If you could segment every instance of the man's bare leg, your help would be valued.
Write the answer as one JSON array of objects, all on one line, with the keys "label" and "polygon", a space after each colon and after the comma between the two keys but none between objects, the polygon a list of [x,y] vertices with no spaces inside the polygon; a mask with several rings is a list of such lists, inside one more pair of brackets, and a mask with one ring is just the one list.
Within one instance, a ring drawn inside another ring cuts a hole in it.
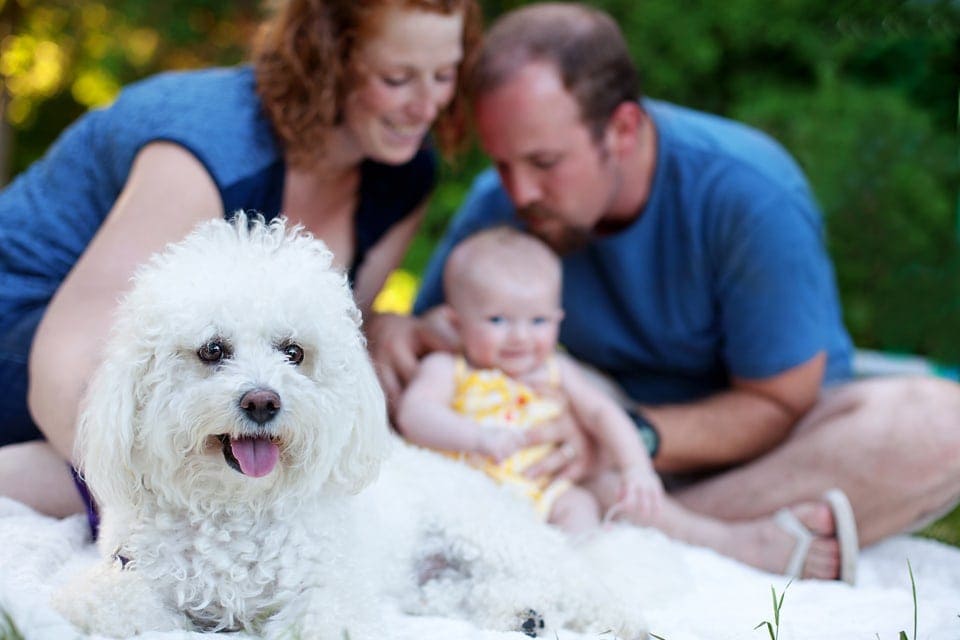
[{"label": "man's bare leg", "polygon": [[68,464],[53,449],[48,443],[40,440],[0,447],[0,494],[23,503],[42,513],[57,517],[83,512],[85,507],[72,479]]},{"label": "man's bare leg", "polygon": [[855,512],[861,543],[866,546],[892,534],[905,531],[951,508],[960,498],[960,385],[945,380],[919,377],[877,378],[849,383],[829,393],[799,425],[786,443],[757,460],[674,493],[680,503],[696,512],[726,520],[748,519],[770,515],[782,507],[818,498],[827,488],[840,487],[848,496]]}]

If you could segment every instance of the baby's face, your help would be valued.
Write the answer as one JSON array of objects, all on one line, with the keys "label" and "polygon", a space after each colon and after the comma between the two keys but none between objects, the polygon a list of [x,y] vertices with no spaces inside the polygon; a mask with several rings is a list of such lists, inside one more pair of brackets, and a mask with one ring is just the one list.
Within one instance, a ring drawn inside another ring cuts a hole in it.
[{"label": "baby's face", "polygon": [[543,364],[556,347],[559,327],[563,314],[559,304],[559,293],[554,286],[542,284],[534,280],[523,283],[514,281],[497,286],[492,284],[475,288],[469,295],[462,295],[455,310],[466,358],[474,368],[498,368],[511,377],[519,377],[533,372]]}]

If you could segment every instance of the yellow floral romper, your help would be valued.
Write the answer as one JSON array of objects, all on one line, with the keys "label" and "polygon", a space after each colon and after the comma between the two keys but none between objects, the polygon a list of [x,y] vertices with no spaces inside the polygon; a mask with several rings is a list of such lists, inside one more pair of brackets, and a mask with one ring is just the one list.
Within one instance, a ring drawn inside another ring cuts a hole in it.
[{"label": "yellow floral romper", "polygon": [[[526,385],[511,378],[498,369],[473,369],[459,356],[455,366],[455,391],[451,406],[457,412],[485,425],[526,429],[553,419],[563,412],[563,404],[557,399],[539,394]],[[523,471],[546,456],[555,446],[550,444],[543,444],[520,450],[498,464],[484,456],[457,454],[457,458],[468,462],[502,484],[510,486],[519,494],[532,500],[538,515],[546,519],[558,497],[572,485],[568,480],[553,480],[549,477],[531,479],[523,475]],[[559,388],[559,369],[554,358],[548,361],[550,388]]]}]

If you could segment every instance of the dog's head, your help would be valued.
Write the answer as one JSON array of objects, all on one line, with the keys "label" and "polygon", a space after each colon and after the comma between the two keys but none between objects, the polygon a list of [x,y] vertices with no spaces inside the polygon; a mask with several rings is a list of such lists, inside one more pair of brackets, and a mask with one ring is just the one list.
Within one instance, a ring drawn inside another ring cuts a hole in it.
[{"label": "dog's head", "polygon": [[287,230],[282,219],[267,224],[238,213],[233,222],[215,221],[203,224],[185,240],[166,249],[138,271],[131,291],[120,304],[111,338],[105,348],[103,362],[88,389],[80,421],[78,453],[84,475],[100,503],[134,507],[150,493],[149,500],[187,504],[286,499],[296,500],[318,492],[359,490],[375,477],[388,444],[384,398],[366,352],[357,311],[345,276],[331,267],[332,255],[325,245],[297,228]]}]

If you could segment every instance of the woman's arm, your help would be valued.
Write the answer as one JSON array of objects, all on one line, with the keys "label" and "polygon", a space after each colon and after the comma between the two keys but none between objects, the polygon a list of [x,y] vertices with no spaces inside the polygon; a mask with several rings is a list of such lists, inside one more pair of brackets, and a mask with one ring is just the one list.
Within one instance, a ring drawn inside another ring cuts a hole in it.
[{"label": "woman's arm", "polygon": [[145,147],[136,157],[124,188],[102,225],[51,301],[35,336],[30,355],[28,401],[32,417],[56,451],[67,460],[72,458],[76,419],[85,384],[100,360],[100,350],[112,324],[112,316],[118,300],[128,290],[135,268],[169,243],[184,238],[199,221],[223,216],[221,199],[212,179],[199,161],[182,147],[169,143],[154,143]]},{"label": "woman's arm", "polygon": [[453,351],[458,347],[459,341],[452,329],[439,315],[433,319],[387,313],[374,313],[371,308],[374,299],[383,286],[389,273],[400,265],[406,251],[425,215],[426,203],[405,219],[395,225],[368,253],[357,275],[355,286],[355,296],[362,311],[371,355],[374,359],[379,377],[390,402],[391,411],[397,404],[404,387],[416,373],[420,357],[435,350]]},{"label": "woman's arm", "polygon": [[354,285],[354,297],[365,319],[369,318],[373,302],[391,272],[400,266],[408,248],[425,217],[427,204],[423,203],[415,210],[394,225],[368,250],[358,271]]}]

